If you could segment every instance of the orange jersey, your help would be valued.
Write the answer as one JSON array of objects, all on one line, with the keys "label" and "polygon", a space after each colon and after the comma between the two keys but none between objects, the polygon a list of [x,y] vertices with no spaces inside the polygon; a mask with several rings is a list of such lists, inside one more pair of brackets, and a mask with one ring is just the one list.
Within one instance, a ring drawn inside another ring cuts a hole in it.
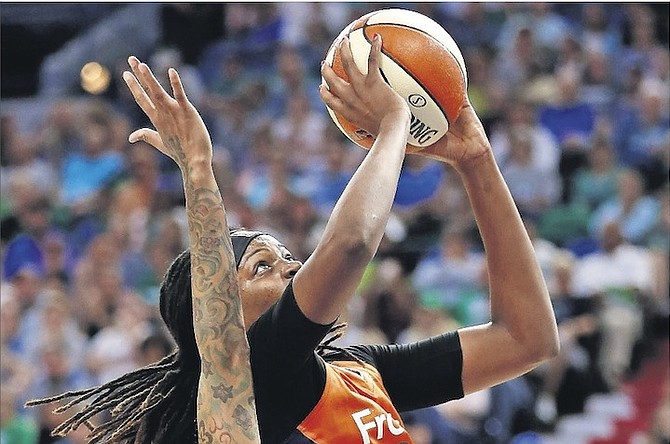
[{"label": "orange jersey", "polygon": [[393,405],[383,384],[379,373],[373,366],[353,361],[341,362],[326,363],[326,384],[320,400],[311,412],[299,425],[295,434],[286,443],[301,442],[327,444],[359,443],[364,444],[413,444],[406,430],[399,414]]},{"label": "orange jersey", "polygon": [[462,357],[459,339],[455,331],[414,343],[405,344],[354,345],[323,358],[314,351],[332,326],[313,323],[302,314],[296,302],[290,283],[282,298],[262,315],[248,330],[258,422],[263,444],[386,444],[412,443],[399,413],[434,405],[463,396],[461,380]]}]

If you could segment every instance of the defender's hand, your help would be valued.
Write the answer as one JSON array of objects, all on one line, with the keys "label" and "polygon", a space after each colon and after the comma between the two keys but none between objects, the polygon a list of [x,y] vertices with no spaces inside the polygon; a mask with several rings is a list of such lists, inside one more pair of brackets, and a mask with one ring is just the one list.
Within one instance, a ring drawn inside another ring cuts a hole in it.
[{"label": "defender's hand", "polygon": [[143,128],[133,132],[128,139],[132,143],[142,139],[173,159],[183,171],[189,165],[195,163],[202,163],[206,165],[211,165],[212,159],[212,143],[208,132],[200,115],[188,99],[177,71],[171,67],[168,72],[173,95],[169,95],[159,83],[147,65],[140,62],[136,57],[132,56],[127,59],[133,73],[127,71],[123,73],[123,78],[130,90],[136,102],[149,118],[156,130]]}]

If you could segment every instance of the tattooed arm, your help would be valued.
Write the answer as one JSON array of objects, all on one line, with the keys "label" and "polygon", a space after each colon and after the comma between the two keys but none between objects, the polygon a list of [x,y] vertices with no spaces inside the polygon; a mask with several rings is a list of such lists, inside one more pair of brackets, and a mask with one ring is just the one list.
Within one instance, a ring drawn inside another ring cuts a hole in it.
[{"label": "tattooed arm", "polygon": [[212,147],[208,132],[198,112],[187,99],[177,72],[172,68],[168,72],[174,98],[168,95],[156,80],[146,64],[142,63],[134,57],[129,57],[129,63],[133,73],[125,72],[123,76],[137,103],[150,119],[157,131],[142,128],[129,136],[131,142],[143,140],[172,158],[178,165],[183,175],[190,240],[193,310],[195,335],[201,361],[197,408],[198,438],[200,443],[260,443],[255,410],[255,403],[249,357],[249,349],[243,320],[232,247],[228,232],[225,209],[212,169]]}]

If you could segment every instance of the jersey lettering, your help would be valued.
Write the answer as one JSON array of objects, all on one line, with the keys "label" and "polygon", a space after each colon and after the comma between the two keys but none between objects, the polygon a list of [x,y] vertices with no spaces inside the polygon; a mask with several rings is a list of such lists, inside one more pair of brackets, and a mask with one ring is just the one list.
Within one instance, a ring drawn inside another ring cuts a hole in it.
[{"label": "jersey lettering", "polygon": [[[380,414],[365,422],[364,422],[363,418],[371,415],[371,409],[367,408],[352,414],[353,419],[361,435],[363,444],[371,444],[369,431],[377,428],[376,439],[379,440],[383,439],[385,431],[388,430],[392,435],[396,436],[401,434],[405,431],[403,427],[399,425],[401,423],[394,419],[390,413],[385,412]],[[386,423],[386,428],[383,427]]]}]

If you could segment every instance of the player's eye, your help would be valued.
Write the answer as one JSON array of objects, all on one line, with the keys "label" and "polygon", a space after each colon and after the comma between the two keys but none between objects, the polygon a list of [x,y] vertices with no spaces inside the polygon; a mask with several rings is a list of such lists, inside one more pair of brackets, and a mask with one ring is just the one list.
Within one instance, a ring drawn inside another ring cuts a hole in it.
[{"label": "player's eye", "polygon": [[254,268],[254,274],[260,274],[271,268],[271,267],[268,263],[264,261],[259,261]]}]

